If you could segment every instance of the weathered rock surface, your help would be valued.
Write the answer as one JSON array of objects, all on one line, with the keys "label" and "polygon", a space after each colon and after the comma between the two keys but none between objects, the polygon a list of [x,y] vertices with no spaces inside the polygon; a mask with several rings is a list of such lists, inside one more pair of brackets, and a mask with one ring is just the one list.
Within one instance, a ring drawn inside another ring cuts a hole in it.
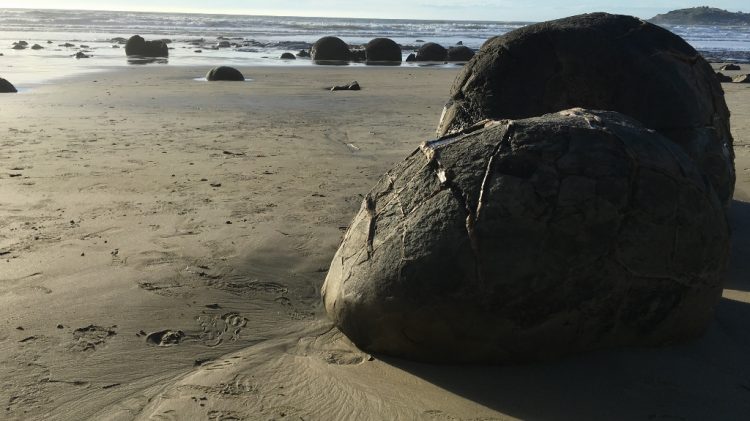
[{"label": "weathered rock surface", "polygon": [[469,61],[476,53],[470,48],[462,45],[460,46],[450,47],[447,52],[447,61],[458,62]]},{"label": "weathered rock surface", "polygon": [[401,47],[394,41],[388,38],[375,38],[369,42],[365,47],[366,59],[367,63],[380,62],[396,62],[400,63],[402,60],[402,54]]},{"label": "weathered rock surface", "polygon": [[14,87],[12,83],[3,78],[0,78],[0,93],[16,93],[17,89]]},{"label": "weathered rock surface", "polygon": [[594,13],[531,25],[488,40],[457,77],[438,129],[439,136],[460,130],[484,119],[514,119],[532,117],[573,107],[618,111],[634,118],[680,145],[708,177],[724,205],[728,206],[732,197],[735,179],[733,143],[730,131],[729,113],[721,86],[711,67],[694,49],[678,36],[665,29],[629,16]]},{"label": "weathered rock surface", "polygon": [[319,61],[323,62],[330,61],[348,61],[350,56],[349,47],[344,41],[339,38],[331,36],[327,36],[320,39],[314,43],[311,49],[311,56],[314,61]]},{"label": "weathered rock surface", "polygon": [[501,121],[466,134],[427,142],[386,174],[368,194],[334,258],[322,290],[327,313],[341,330],[363,350],[425,361],[503,363],[550,359],[572,353],[615,346],[649,346],[683,341],[702,334],[720,297],[729,248],[728,228],[721,203],[689,157],[677,145],[620,113],[575,109],[525,120]]},{"label": "weathered rock surface", "polygon": [[416,61],[445,61],[447,56],[447,50],[442,46],[435,43],[429,42],[424,44],[417,50],[416,57]]},{"label": "weathered rock surface", "polygon": [[743,74],[745,75],[740,75],[736,76],[733,80],[734,83],[750,83],[750,75],[748,74]]},{"label": "weathered rock surface", "polygon": [[161,40],[146,41],[142,36],[134,35],[126,41],[125,49],[126,55],[131,56],[156,57],[168,57],[168,45]]},{"label": "weathered rock surface", "polygon": [[238,70],[232,67],[226,66],[222,66],[211,69],[206,75],[206,79],[209,81],[244,81],[245,79],[243,74]]}]

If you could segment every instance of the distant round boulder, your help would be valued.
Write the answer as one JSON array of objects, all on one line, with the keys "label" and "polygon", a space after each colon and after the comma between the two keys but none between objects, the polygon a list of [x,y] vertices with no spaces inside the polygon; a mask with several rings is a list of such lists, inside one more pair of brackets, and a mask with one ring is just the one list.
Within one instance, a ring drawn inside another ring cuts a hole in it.
[{"label": "distant round boulder", "polygon": [[211,69],[207,74],[205,78],[209,81],[244,81],[245,79],[242,73],[238,70],[232,67],[226,66],[222,66]]},{"label": "distant round boulder", "polygon": [[168,57],[168,45],[161,40],[146,41],[142,36],[134,35],[126,41],[125,50],[127,56],[159,57]]},{"label": "distant round boulder", "polygon": [[0,78],[0,93],[15,93],[18,91],[17,90],[12,83],[3,78]]},{"label": "distant round boulder", "polygon": [[437,131],[439,136],[458,131],[484,119],[514,119],[531,117],[574,107],[617,111],[635,118],[681,146],[710,180],[722,202],[728,207],[733,194],[735,181],[733,140],[730,132],[729,113],[721,86],[708,62],[680,37],[663,28],[630,16],[594,13],[531,25],[488,40],[456,78]]},{"label": "distant round boulder", "polygon": [[44,49],[44,47],[38,44],[34,44],[31,48],[33,50],[39,50]]},{"label": "distant round boulder", "polygon": [[620,113],[574,109],[529,119],[494,121],[460,135],[427,142],[387,173],[366,196],[332,262],[322,290],[326,312],[338,328],[365,351],[424,361],[450,363],[513,363],[554,359],[572,353],[619,346],[648,346],[674,343],[699,337],[713,319],[713,308],[720,298],[729,252],[729,232],[724,211],[710,185],[683,150],[657,133]]},{"label": "distant round boulder", "polygon": [[286,52],[282,54],[280,58],[283,60],[296,60],[296,56],[294,54],[287,52]]},{"label": "distant round boulder", "polygon": [[429,42],[422,45],[418,50],[416,54],[416,61],[445,61],[447,57],[447,50],[442,46],[433,42]]},{"label": "distant round boulder", "polygon": [[401,47],[394,41],[388,38],[375,38],[369,42],[365,47],[366,56],[366,60],[368,63],[379,62],[396,62],[400,63],[402,60],[402,56]]},{"label": "distant round boulder", "polygon": [[447,52],[447,61],[454,62],[465,62],[470,60],[475,54],[471,48],[462,45],[458,46],[450,47]]},{"label": "distant round boulder", "polygon": [[314,61],[319,61],[323,62],[330,61],[348,61],[350,57],[349,47],[344,41],[339,38],[331,36],[327,36],[320,39],[314,43],[311,49],[311,56]]}]

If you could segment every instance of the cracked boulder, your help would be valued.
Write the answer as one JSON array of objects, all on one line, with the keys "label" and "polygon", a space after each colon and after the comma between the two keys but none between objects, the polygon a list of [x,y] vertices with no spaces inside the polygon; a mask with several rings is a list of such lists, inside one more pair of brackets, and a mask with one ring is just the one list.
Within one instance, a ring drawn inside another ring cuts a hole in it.
[{"label": "cracked boulder", "polygon": [[680,145],[708,177],[724,205],[728,206],[732,198],[735,180],[733,142],[730,131],[729,113],[721,86],[712,68],[705,59],[680,37],[663,28],[629,16],[594,13],[531,25],[488,40],[457,76],[438,128],[438,136],[458,131],[484,119],[515,119],[533,117],[574,107],[617,111],[632,117]]},{"label": "cracked boulder", "polygon": [[728,229],[723,208],[705,178],[681,148],[621,113],[573,109],[526,120],[488,121],[457,135],[427,142],[386,174],[366,197],[335,256],[322,289],[326,312],[340,330],[365,351],[431,362],[468,363],[512,363],[552,359],[568,354],[617,346],[650,346],[683,341],[700,336],[712,318],[713,309],[720,297],[729,250]]}]

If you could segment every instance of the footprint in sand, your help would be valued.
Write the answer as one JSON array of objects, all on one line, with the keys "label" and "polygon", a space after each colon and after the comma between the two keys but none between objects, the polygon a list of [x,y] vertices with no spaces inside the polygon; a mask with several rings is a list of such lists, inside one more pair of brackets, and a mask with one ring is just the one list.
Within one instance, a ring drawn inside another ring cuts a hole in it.
[{"label": "footprint in sand", "polygon": [[196,318],[202,329],[202,333],[199,335],[201,340],[208,346],[212,347],[217,346],[226,341],[237,341],[242,330],[247,324],[249,320],[238,313],[234,312],[225,313],[220,316],[216,315],[202,315]]},{"label": "footprint in sand", "polygon": [[106,327],[95,325],[89,325],[89,326],[78,328],[73,331],[73,342],[69,349],[80,352],[92,351],[106,343],[109,339],[117,334],[116,330],[117,325]]},{"label": "footprint in sand", "polygon": [[147,335],[146,340],[148,344],[162,347],[176,345],[180,343],[185,336],[184,332],[178,330],[174,331],[170,330],[161,330],[163,331],[154,332]]}]

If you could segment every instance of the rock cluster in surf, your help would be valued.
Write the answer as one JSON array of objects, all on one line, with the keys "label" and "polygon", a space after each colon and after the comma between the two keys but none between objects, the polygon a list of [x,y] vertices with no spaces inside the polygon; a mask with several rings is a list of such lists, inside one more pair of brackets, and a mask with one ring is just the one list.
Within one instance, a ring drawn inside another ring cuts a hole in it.
[{"label": "rock cluster in surf", "polygon": [[135,35],[128,39],[125,45],[125,51],[127,56],[158,57],[168,57],[168,48],[167,43],[162,40],[153,40],[147,41],[142,37],[138,35]]},{"label": "rock cluster in surf", "polygon": [[445,136],[425,144],[388,172],[366,197],[335,256],[322,289],[326,311],[338,327],[362,349],[425,361],[501,363],[543,360],[593,349],[673,343],[693,338],[705,331],[720,296],[729,253],[729,230],[725,211],[734,185],[733,155],[728,112],[718,80],[706,62],[676,35],[632,17],[590,14],[534,25],[488,41],[457,78],[437,132]]}]

